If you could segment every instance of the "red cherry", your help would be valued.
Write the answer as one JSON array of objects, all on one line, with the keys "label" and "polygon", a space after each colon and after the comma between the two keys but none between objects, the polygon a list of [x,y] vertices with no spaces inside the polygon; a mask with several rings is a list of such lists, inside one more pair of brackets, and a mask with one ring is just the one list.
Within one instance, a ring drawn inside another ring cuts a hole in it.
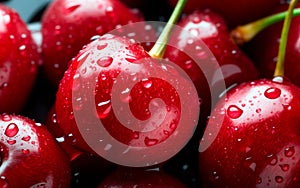
[{"label": "red cherry", "polygon": [[[280,0],[266,0],[262,1],[258,0],[252,1],[254,0],[245,0],[241,1],[231,0],[225,0],[221,1],[217,0],[189,0],[185,8],[185,12],[190,13],[196,10],[200,9],[204,9],[208,8],[220,14],[226,21],[229,25],[231,27],[250,22],[267,15],[270,10],[281,2]],[[173,7],[177,1],[175,0],[168,0]]]},{"label": "red cherry", "polygon": [[[210,113],[211,103],[211,95],[218,97],[223,91],[223,87],[219,87],[225,80],[225,84],[228,88],[234,84],[240,83],[258,78],[258,72],[253,63],[239,48],[232,40],[230,37],[227,26],[223,18],[217,14],[209,10],[205,10],[203,11],[197,11],[183,18],[178,24],[182,29],[174,31],[172,35],[169,43],[176,47],[169,46],[166,51],[165,56],[167,58],[178,65],[184,70],[186,71],[193,81],[198,91],[199,95],[202,99],[201,110],[201,116],[205,118]],[[201,47],[203,43],[207,46],[210,51],[202,49]],[[217,61],[217,62],[209,55],[209,51],[213,54]],[[224,74],[218,78],[219,73],[216,71],[220,71]]]},{"label": "red cherry", "polygon": [[1,138],[0,147],[1,158],[0,183],[1,187],[36,187],[40,186],[47,187],[68,187],[70,184],[70,175],[71,171],[69,162],[66,156],[56,143],[46,128],[46,127],[22,116],[3,114],[0,117]]},{"label": "red cherry", "polygon": [[37,47],[32,37],[30,32],[24,22],[16,11],[3,5],[0,5],[0,39],[1,43],[0,50],[0,99],[1,103],[0,108],[0,112],[13,113],[20,112],[24,106],[33,86],[36,78],[38,65],[41,60]]},{"label": "red cherry", "polygon": [[117,170],[109,174],[101,183],[98,187],[99,188],[116,187],[128,188],[135,187],[152,187],[163,188],[167,187],[172,188],[185,188],[186,186],[181,182],[175,178],[165,173],[159,169],[147,169],[149,170],[134,168],[118,168]]},{"label": "red cherry", "polygon": [[204,135],[200,144],[199,162],[200,176],[206,186],[211,187],[299,187],[300,185],[299,177],[300,173],[300,143],[299,130],[300,90],[297,86],[285,81],[281,83],[274,81],[263,79],[255,81],[241,84],[228,92],[227,97],[222,99],[211,115]]},{"label": "red cherry", "polygon": [[73,1],[63,0],[54,0],[47,8],[47,9],[43,15],[42,22],[42,51],[44,62],[44,69],[46,74],[54,85],[57,86],[60,80],[63,76],[64,71],[67,69],[68,62],[75,56],[84,45],[90,42],[91,38],[95,35],[102,35],[114,29],[119,26],[128,24],[134,22],[142,21],[141,15],[137,12],[131,10],[118,1],[112,0],[101,0],[97,1],[91,0],[86,1],[78,0]]},{"label": "red cherry", "polygon": [[[145,154],[144,158],[132,158],[133,162],[124,156],[125,163],[143,163],[145,159],[151,161],[157,161],[173,152],[177,152],[179,147],[186,144],[184,137],[190,137],[193,133],[194,127],[197,122],[199,106],[197,93],[191,81],[170,64],[159,62],[151,57],[140,45],[133,43],[128,39],[111,35],[105,35],[91,43],[85,48],[73,59],[60,84],[57,95],[56,102],[57,117],[61,124],[65,134],[73,136],[77,147],[89,152],[94,152],[89,146],[94,144],[95,140],[99,140],[94,147],[99,148],[106,155],[110,157],[121,157],[128,153],[122,150],[120,155],[109,156],[109,151],[112,146],[113,138],[123,145],[140,148],[146,148],[154,146],[163,150],[160,155]],[[173,144],[163,147],[167,140],[172,138],[175,139]],[[104,137],[103,132],[109,132],[109,138]],[[105,141],[111,141],[102,146],[97,146]],[[95,134],[97,129],[102,129],[99,134]],[[99,125],[99,119],[103,125]],[[181,138],[173,135],[180,135]],[[85,134],[85,139],[81,136]],[[134,152],[139,150],[131,150]]]}]

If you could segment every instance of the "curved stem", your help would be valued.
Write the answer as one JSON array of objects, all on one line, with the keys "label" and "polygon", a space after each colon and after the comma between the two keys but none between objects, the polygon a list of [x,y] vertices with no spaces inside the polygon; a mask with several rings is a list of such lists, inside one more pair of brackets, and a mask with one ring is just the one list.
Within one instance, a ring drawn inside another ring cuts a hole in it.
[{"label": "curved stem", "polygon": [[155,44],[149,52],[149,53],[152,57],[161,58],[163,57],[166,47],[166,45],[170,37],[173,26],[178,20],[181,15],[183,9],[187,1],[188,0],[178,0],[177,4],[171,16],[163,30]]},{"label": "curved stem", "polygon": [[[288,15],[287,11],[285,11],[283,12],[271,15],[253,22],[243,25],[239,26],[232,30],[230,34],[234,40],[238,45],[242,45],[244,43],[249,41],[257,35],[260,31],[273,24],[282,21]],[[300,8],[296,8],[298,9],[294,9],[292,13],[292,16],[296,16],[300,15]]]},{"label": "curved stem", "polygon": [[275,72],[274,73],[274,77],[279,77],[277,76],[283,77],[284,75],[284,61],[286,52],[287,40],[293,14],[292,16],[292,14],[294,9],[298,2],[298,0],[291,0],[284,22],[280,40],[279,50],[278,55],[278,60],[276,64]]}]

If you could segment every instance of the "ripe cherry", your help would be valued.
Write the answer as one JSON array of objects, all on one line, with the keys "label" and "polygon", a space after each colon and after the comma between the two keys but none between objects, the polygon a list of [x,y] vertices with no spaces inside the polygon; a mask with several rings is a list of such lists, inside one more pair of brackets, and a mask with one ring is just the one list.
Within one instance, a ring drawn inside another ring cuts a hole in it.
[{"label": "ripe cherry", "polygon": [[1,114],[0,117],[0,127],[1,131],[0,140],[0,159],[1,157],[0,183],[1,187],[36,187],[40,186],[49,187],[68,187],[70,184],[71,172],[69,160],[65,154],[57,144],[45,126],[35,122],[27,118],[21,116],[5,114]]},{"label": "ripe cherry", "polygon": [[31,34],[26,25],[17,12],[11,8],[1,5],[0,4],[0,39],[1,43],[0,50],[0,99],[1,103],[0,108],[0,112],[13,113],[17,113],[21,111],[25,104],[35,82],[39,64],[42,62],[38,51],[37,46],[32,37]]}]

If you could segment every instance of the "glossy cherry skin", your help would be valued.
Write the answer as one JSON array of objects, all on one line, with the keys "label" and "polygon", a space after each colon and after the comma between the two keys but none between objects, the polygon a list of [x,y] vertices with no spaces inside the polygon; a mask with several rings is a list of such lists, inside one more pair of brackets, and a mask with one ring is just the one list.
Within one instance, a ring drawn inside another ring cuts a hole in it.
[{"label": "glossy cherry skin", "polygon": [[[240,1],[232,0],[225,0],[221,1],[217,0],[188,0],[184,11],[187,13],[191,13],[192,12],[199,9],[204,9],[208,8],[220,14],[226,21],[230,27],[232,27],[250,22],[267,15],[270,10],[276,5],[280,4],[280,0],[266,0],[262,1],[258,0],[252,1],[254,0],[244,0]],[[169,0],[169,3],[174,7],[177,2],[177,0]]]},{"label": "glossy cherry skin", "polygon": [[[272,78],[275,68],[277,60],[279,44],[283,22],[280,22],[268,27],[259,33],[250,43],[246,44],[245,50],[253,60],[256,64],[262,76],[268,78]],[[300,39],[300,28],[298,27],[300,23],[300,17],[296,16],[292,18],[292,20],[289,32],[286,50],[285,65],[284,64],[285,72],[285,76],[293,83],[300,86],[300,81],[299,76],[300,68],[299,64],[300,56],[300,52],[299,54],[300,47],[299,43]],[[288,6],[286,4],[280,6],[273,10],[275,13],[287,10]],[[300,8],[300,4],[296,7]]]},{"label": "glossy cherry skin", "polygon": [[0,99],[1,103],[0,108],[0,112],[11,113],[17,113],[21,111],[25,104],[31,91],[37,75],[38,66],[41,62],[41,58],[37,48],[37,46],[33,39],[29,30],[24,22],[16,11],[3,5],[0,5],[0,40],[1,44],[0,49]]},{"label": "glossy cherry skin", "polygon": [[27,118],[20,116],[3,114],[0,115],[1,141],[0,143],[1,153],[0,183],[1,187],[36,187],[40,186],[56,188],[57,187],[62,187],[67,188],[70,184],[71,172],[69,160],[65,154],[57,144],[45,126],[35,122]]},{"label": "glossy cherry skin", "polygon": [[136,168],[123,168],[121,167],[111,173],[102,181],[98,187],[99,188],[120,187],[125,188],[138,187],[149,188],[153,187],[158,188],[183,188],[187,187],[181,182],[175,178],[167,174],[160,169],[148,169],[148,170]]},{"label": "glossy cherry skin", "polygon": [[[177,70],[170,64],[158,63],[139,45],[126,38],[120,37],[113,35],[105,35],[90,43],[74,58],[60,83],[56,97],[56,107],[57,117],[65,134],[73,137],[75,146],[85,151],[93,153],[94,151],[85,141],[82,136],[78,127],[81,125],[86,130],[99,128],[92,128],[97,121],[101,120],[102,125],[111,137],[115,138],[118,142],[135,147],[141,147],[145,148],[160,144],[168,139],[175,131],[182,136],[192,134],[188,128],[194,127],[197,121],[199,110],[199,103],[197,93],[191,81],[187,77],[182,77]],[[142,130],[138,130],[140,128],[124,126],[119,117],[126,118],[126,122],[137,121],[146,122],[151,120],[151,125],[141,125],[138,123],[132,125],[140,125]],[[103,136],[102,131],[97,135],[93,135],[93,132],[83,132],[91,139],[100,140],[104,138],[96,138],[94,137]],[[161,108],[159,104],[151,100],[156,98],[160,99],[167,105]],[[177,147],[182,140],[178,139],[176,143],[172,144],[170,149]],[[117,101],[115,105],[126,105],[123,107],[116,107],[112,101]],[[185,104],[189,104],[189,108],[183,110]],[[160,108],[165,115],[159,116]],[[149,155],[149,158],[156,157],[158,155]],[[127,104],[129,105],[129,109],[125,110]],[[160,126],[155,124],[160,121]],[[179,131],[180,127],[185,130]],[[179,124],[179,119],[183,124]],[[180,92],[185,94],[183,97]],[[196,100],[191,103],[192,99]]]},{"label": "glossy cherry skin", "polygon": [[67,155],[69,160],[71,164],[71,176],[72,174],[71,183],[71,187],[74,188],[79,187],[83,187],[87,185],[92,186],[98,185],[101,180],[114,166],[109,162],[97,155],[85,152],[73,146],[72,141],[68,135],[65,135],[61,127],[56,114],[54,105],[49,112],[45,121],[45,125],[49,131],[56,140],[58,144]]},{"label": "glossy cherry skin", "polygon": [[[211,96],[219,96],[223,91],[221,84],[224,80],[226,87],[242,82],[252,80],[258,77],[258,72],[255,67],[253,62],[246,56],[232,40],[230,37],[227,26],[223,18],[217,14],[207,9],[202,11],[197,11],[184,17],[177,25],[183,29],[174,31],[172,35],[169,43],[177,47],[175,48],[169,46],[167,49],[164,57],[180,66],[190,76],[194,83],[202,100],[201,109],[201,113],[204,118],[210,113],[211,103]],[[223,77],[216,79],[216,70],[220,70],[223,74]],[[208,51],[204,51],[200,46],[207,45]],[[210,52],[216,58],[217,62],[211,59]],[[214,88],[213,93],[211,93],[212,88]]]},{"label": "glossy cherry skin", "polygon": [[200,177],[206,186],[213,187],[299,187],[300,183],[299,179],[300,171],[300,142],[299,131],[300,127],[299,122],[300,116],[299,112],[300,108],[300,89],[296,86],[286,81],[280,82],[264,79],[255,81],[244,83],[230,90],[214,110],[210,118],[204,135],[200,143],[199,154],[199,163]]},{"label": "glossy cherry skin", "polygon": [[102,35],[114,29],[118,26],[125,25],[134,22],[142,21],[143,19],[138,12],[131,10],[120,2],[115,0],[90,0],[86,1],[80,0],[71,1],[67,0],[54,0],[47,8],[42,18],[42,53],[44,61],[44,71],[54,85],[57,86],[64,73],[68,66],[68,62],[75,56],[84,45],[90,42],[91,38],[95,35]]}]

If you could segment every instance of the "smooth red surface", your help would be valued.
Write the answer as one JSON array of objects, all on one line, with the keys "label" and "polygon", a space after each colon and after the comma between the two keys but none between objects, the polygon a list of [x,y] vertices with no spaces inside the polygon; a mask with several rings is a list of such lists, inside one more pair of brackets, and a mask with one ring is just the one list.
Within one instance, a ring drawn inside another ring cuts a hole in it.
[{"label": "smooth red surface", "polygon": [[300,140],[299,133],[300,127],[298,119],[300,118],[300,90],[297,86],[285,81],[282,83],[274,82],[270,80],[263,79],[255,81],[244,83],[236,87],[229,91],[227,97],[222,99],[211,115],[204,135],[200,143],[199,163],[200,177],[206,186],[213,187],[299,187],[300,183],[299,179],[300,171]]},{"label": "smooth red surface", "polygon": [[0,40],[1,44],[0,49],[0,99],[1,103],[0,108],[0,112],[11,113],[17,113],[21,111],[27,101],[28,98],[36,78],[38,66],[41,62],[41,60],[37,45],[35,43],[26,25],[17,12],[10,8],[0,4]]}]

